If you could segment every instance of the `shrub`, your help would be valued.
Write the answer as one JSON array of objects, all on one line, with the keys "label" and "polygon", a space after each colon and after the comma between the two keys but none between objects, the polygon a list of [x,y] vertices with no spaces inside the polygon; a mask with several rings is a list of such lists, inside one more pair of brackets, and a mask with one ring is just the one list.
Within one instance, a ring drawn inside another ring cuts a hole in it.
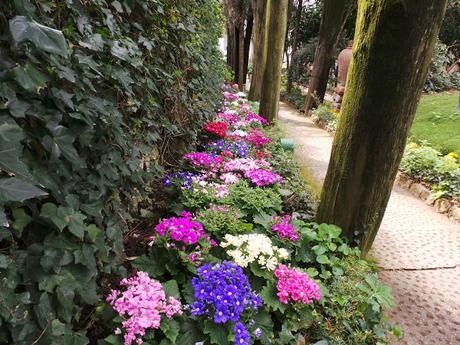
[{"label": "shrub", "polygon": [[447,69],[456,59],[455,55],[449,51],[447,46],[439,41],[438,40],[435,47],[427,78],[424,87],[424,91],[434,91],[436,92],[453,89],[460,89],[460,73],[457,72],[451,75],[448,74]]},{"label": "shrub", "polygon": [[93,322],[93,315],[101,294],[101,286],[106,286],[114,275],[124,274],[124,267],[119,265],[123,254],[122,232],[143,214],[148,214],[153,198],[155,180],[161,176],[165,162],[173,165],[178,154],[194,143],[198,131],[220,100],[221,61],[216,42],[221,35],[219,2],[212,0],[178,2],[164,1],[9,1],[0,4],[0,81],[0,221],[1,225],[0,286],[2,293],[0,308],[0,344],[87,344],[86,330]]},{"label": "shrub", "polygon": [[297,83],[303,85],[307,85],[309,80],[310,71],[308,69],[309,65],[313,63],[316,46],[316,43],[308,43],[300,49],[296,51],[292,57],[291,64],[288,73],[288,77],[291,78],[292,82]]},{"label": "shrub", "polygon": [[331,103],[321,103],[318,107],[312,114],[312,120],[332,132],[336,131],[337,126],[337,122],[339,114],[336,110],[333,109]]}]

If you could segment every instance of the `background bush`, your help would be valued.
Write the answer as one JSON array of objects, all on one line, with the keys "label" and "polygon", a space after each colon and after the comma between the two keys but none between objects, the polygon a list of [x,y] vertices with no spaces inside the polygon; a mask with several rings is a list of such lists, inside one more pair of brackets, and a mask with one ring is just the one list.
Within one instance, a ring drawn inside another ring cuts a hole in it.
[{"label": "background bush", "polygon": [[456,60],[456,58],[453,52],[448,50],[448,47],[440,41],[438,41],[435,47],[428,75],[424,87],[424,91],[434,91],[436,92],[453,89],[460,89],[460,73],[456,72],[451,75],[447,72],[447,68],[451,66]]},{"label": "background bush", "polygon": [[221,34],[220,9],[218,0],[160,1],[127,0],[113,1],[47,1],[11,0],[0,3],[0,340],[0,344],[88,344],[87,332],[93,322],[95,307],[102,295],[100,287],[106,285],[113,275],[123,274],[123,248],[122,233],[142,217],[150,217],[156,181],[166,167],[174,165],[179,154],[193,144],[197,131],[213,111],[220,99],[221,61],[216,42]]}]

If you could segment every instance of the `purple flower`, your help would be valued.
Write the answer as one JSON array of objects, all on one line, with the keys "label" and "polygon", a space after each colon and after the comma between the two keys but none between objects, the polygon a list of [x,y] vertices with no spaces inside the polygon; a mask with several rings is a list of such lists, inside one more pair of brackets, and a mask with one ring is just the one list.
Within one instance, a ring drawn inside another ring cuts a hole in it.
[{"label": "purple flower", "polygon": [[234,344],[243,345],[249,345],[251,337],[249,332],[246,328],[241,322],[236,322],[238,323],[235,323],[233,331],[235,336],[234,340]]},{"label": "purple flower", "polygon": [[248,179],[257,186],[263,186],[272,185],[276,183],[278,183],[282,181],[282,177],[279,175],[270,171],[268,171],[261,169],[255,169],[257,170],[252,170],[245,172],[245,177]]},{"label": "purple flower", "polygon": [[295,241],[299,240],[300,236],[296,233],[294,226],[294,224],[290,223],[290,216],[286,215],[284,217],[274,216],[273,218],[275,222],[276,223],[272,225],[272,231],[276,232],[278,235],[280,239],[287,238],[293,241]]}]

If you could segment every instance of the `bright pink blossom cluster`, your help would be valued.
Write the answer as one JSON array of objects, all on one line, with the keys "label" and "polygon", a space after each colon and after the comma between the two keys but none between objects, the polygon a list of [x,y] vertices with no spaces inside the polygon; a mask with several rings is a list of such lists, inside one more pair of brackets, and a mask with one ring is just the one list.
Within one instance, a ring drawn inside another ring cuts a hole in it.
[{"label": "bright pink blossom cluster", "polygon": [[217,118],[222,120],[232,125],[233,125],[240,120],[237,114],[231,112],[227,112],[223,111],[225,112],[220,112],[217,114]]},{"label": "bright pink blossom cluster", "polygon": [[238,171],[245,172],[259,169],[263,167],[267,168],[271,167],[269,163],[263,160],[257,160],[249,158],[237,158],[226,162],[223,165],[222,170],[226,172],[233,172]]},{"label": "bright pink blossom cluster", "polygon": [[[151,279],[147,273],[140,271],[137,275],[127,279],[123,279],[119,284],[126,289],[120,290],[112,289],[106,300],[124,320],[122,323],[125,333],[124,338],[124,345],[131,345],[134,340],[138,344],[142,344],[142,337],[148,329],[158,329],[160,326],[162,313],[169,319],[173,316],[182,314],[182,307],[180,302],[176,299],[172,297],[167,298],[162,286],[158,281]],[[122,331],[118,329],[114,332],[119,335]]]},{"label": "bright pink blossom cluster", "polygon": [[261,124],[262,125],[267,125],[268,123],[268,121],[264,118],[253,112],[249,112],[249,114],[245,117],[245,121],[249,123],[253,122],[257,122]]},{"label": "bright pink blossom cluster", "polygon": [[178,242],[182,242],[186,245],[195,244],[199,239],[203,238],[207,238],[208,236],[204,231],[202,224],[198,222],[193,220],[192,216],[189,212],[182,212],[180,217],[173,217],[164,219],[157,225],[155,229],[158,235],[163,236],[169,235],[172,239]]},{"label": "bright pink blossom cluster", "polygon": [[281,263],[275,272],[275,275],[278,279],[277,288],[278,292],[277,295],[281,303],[286,304],[291,300],[295,303],[311,304],[315,301],[319,301],[321,297],[319,285],[314,280],[310,279],[306,273],[295,269],[290,269]]},{"label": "bright pink blossom cluster", "polygon": [[284,215],[286,216],[275,216],[273,217],[275,224],[272,225],[272,231],[276,232],[278,235],[280,239],[287,238],[293,241],[295,241],[299,240],[300,236],[296,233],[294,226],[294,224],[290,223],[290,219],[291,219],[289,215]]},{"label": "bright pink blossom cluster", "polygon": [[233,93],[226,91],[225,90],[222,94],[225,100],[231,101],[235,101],[239,99],[239,96]]},{"label": "bright pink blossom cluster", "polygon": [[223,161],[223,157],[219,156],[216,156],[209,153],[203,152],[192,152],[194,153],[189,153],[184,155],[183,158],[189,161],[191,165],[196,166],[194,167],[208,168],[212,169],[215,168],[220,165]]},{"label": "bright pink blossom cluster", "polygon": [[270,171],[265,170],[261,169],[256,169],[254,170],[250,170],[245,172],[245,177],[257,186],[263,186],[272,185],[276,183],[278,183],[282,181],[282,177],[279,175]]},{"label": "bright pink blossom cluster", "polygon": [[264,133],[257,129],[252,129],[248,136],[244,138],[247,142],[255,146],[255,147],[259,147],[267,144],[271,142],[273,140],[272,139],[265,137]]}]

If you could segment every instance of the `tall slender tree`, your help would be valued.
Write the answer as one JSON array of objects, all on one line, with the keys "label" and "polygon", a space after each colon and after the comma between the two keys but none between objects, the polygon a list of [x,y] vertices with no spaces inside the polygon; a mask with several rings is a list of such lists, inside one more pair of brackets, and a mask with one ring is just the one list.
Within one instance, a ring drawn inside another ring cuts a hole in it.
[{"label": "tall slender tree", "polygon": [[360,0],[352,60],[338,128],[334,141],[330,162],[321,197],[317,218],[319,222],[334,223],[343,228],[345,235],[359,241],[364,255],[368,252],[380,226],[406,142],[427,73],[437,35],[439,31],[447,0]]},{"label": "tall slender tree", "polygon": [[259,111],[262,116],[271,121],[277,116],[279,108],[282,63],[285,35],[287,22],[288,0],[270,0],[270,8],[268,32],[267,57],[263,78]]},{"label": "tall slender tree", "polygon": [[253,47],[253,71],[248,98],[251,100],[256,101],[260,100],[262,82],[266,59],[266,30],[267,22],[268,0],[253,0],[252,4],[254,20]]},{"label": "tall slender tree", "polygon": [[305,114],[308,114],[310,110],[317,101],[322,102],[325,95],[330,69],[333,62],[333,58],[338,40],[341,32],[342,32],[348,16],[356,5],[356,0],[324,0],[320,28],[317,45],[314,58],[312,74],[310,78],[307,95],[305,103]]}]

